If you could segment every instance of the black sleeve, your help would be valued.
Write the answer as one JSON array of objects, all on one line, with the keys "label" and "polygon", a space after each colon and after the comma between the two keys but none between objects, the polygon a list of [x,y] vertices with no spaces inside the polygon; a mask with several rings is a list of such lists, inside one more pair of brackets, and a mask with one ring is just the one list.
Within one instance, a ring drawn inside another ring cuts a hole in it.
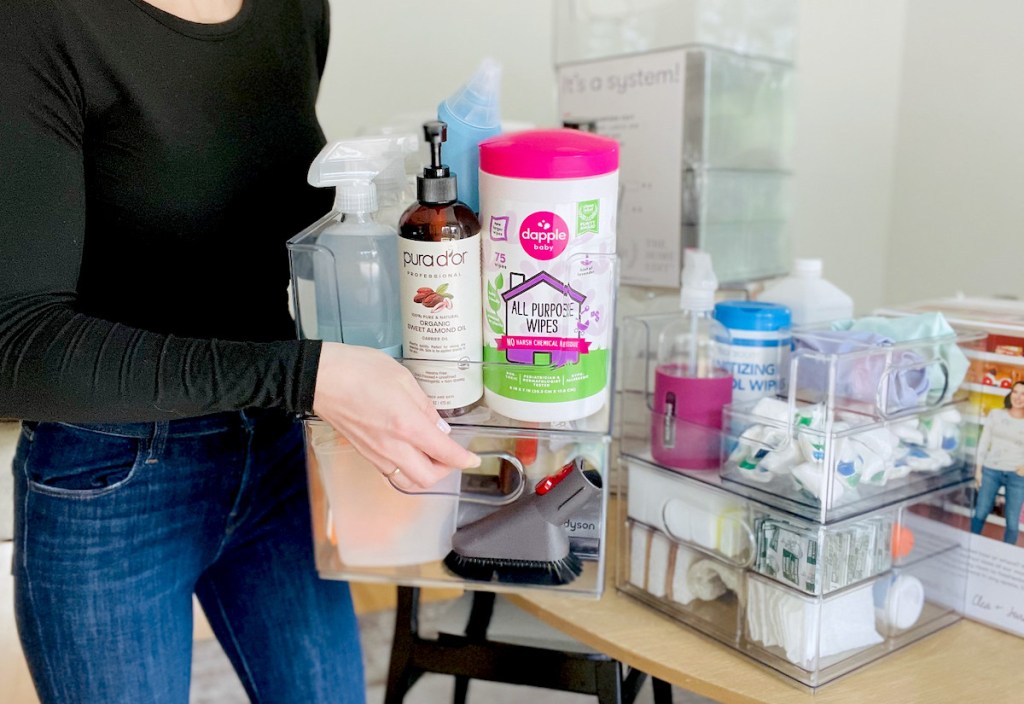
[{"label": "black sleeve", "polygon": [[322,79],[326,63],[330,37],[330,6],[328,0],[323,0],[322,5],[322,13],[321,22],[317,38],[317,60],[318,74]]},{"label": "black sleeve", "polygon": [[253,407],[276,407],[298,412],[310,411],[321,343],[312,340],[253,343],[183,338],[151,332],[80,314],[76,306],[76,287],[83,249],[86,216],[83,148],[85,101],[60,30],[58,12],[48,0],[8,0],[0,5],[0,263],[0,417],[40,420],[123,421],[152,420]]}]

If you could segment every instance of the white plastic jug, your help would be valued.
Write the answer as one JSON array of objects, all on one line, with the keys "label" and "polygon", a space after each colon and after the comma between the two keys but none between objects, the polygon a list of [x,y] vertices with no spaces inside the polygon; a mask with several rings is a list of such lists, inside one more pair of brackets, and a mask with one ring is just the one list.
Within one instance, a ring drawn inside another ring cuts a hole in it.
[{"label": "white plastic jug", "polygon": [[801,259],[797,258],[794,263],[793,274],[767,286],[757,298],[758,301],[777,303],[787,306],[791,312],[791,326],[795,328],[828,322],[834,320],[853,318],[853,302],[851,297],[836,286],[822,277],[822,259]]}]

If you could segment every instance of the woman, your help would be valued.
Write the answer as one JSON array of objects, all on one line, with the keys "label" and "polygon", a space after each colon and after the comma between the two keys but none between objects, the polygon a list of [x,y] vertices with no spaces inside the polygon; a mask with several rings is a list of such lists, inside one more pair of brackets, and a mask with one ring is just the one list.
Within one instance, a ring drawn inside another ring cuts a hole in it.
[{"label": "woman", "polygon": [[1021,510],[1024,503],[1024,381],[1016,381],[1004,401],[1005,409],[994,409],[987,415],[977,451],[975,480],[979,488],[971,529],[973,533],[980,534],[988,515],[993,509],[999,488],[1005,487],[1005,502],[1004,513],[1006,524],[1003,540],[1007,543],[1016,544],[1018,535]]},{"label": "woman", "polygon": [[405,368],[376,350],[296,339],[287,311],[287,239],[330,209],[330,195],[305,185],[306,168],[325,141],[313,111],[328,46],[328,9],[324,0],[8,0],[0,5],[0,157],[0,416],[25,419],[15,462],[15,611],[23,649],[42,702],[188,702],[193,592],[254,702],[363,701],[359,639],[347,585],[318,579],[313,564],[301,432],[294,415],[314,412],[344,434],[379,470],[407,488],[429,485],[456,467],[471,467],[480,461],[445,435],[446,427]]}]

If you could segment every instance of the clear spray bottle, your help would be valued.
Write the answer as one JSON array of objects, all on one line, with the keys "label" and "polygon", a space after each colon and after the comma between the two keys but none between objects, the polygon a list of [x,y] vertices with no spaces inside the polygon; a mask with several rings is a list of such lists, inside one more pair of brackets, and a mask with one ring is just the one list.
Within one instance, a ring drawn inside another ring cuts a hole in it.
[{"label": "clear spray bottle", "polygon": [[308,181],[318,187],[336,186],[336,198],[332,212],[289,241],[294,295],[297,302],[300,336],[378,348],[397,358],[401,356],[401,328],[398,273],[398,234],[395,227],[374,219],[379,207],[375,177],[381,172],[404,162],[407,136],[352,139],[331,143],[322,150],[310,167]]},{"label": "clear spray bottle", "polygon": [[684,255],[680,303],[681,309],[677,319],[666,325],[659,336],[652,413],[652,457],[663,466],[680,469],[713,469],[719,466],[723,406],[731,402],[733,377],[720,365],[718,350],[728,339],[728,332],[713,316],[717,283],[709,253],[687,248]]}]

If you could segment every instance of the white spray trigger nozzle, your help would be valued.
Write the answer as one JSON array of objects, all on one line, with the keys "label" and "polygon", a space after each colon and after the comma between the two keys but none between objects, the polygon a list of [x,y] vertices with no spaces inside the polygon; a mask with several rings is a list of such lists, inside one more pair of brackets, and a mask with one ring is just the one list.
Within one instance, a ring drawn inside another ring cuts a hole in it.
[{"label": "white spray trigger nozzle", "polygon": [[688,310],[708,311],[713,310],[718,283],[712,265],[710,254],[694,248],[689,248],[684,251],[684,264],[681,275],[681,283],[680,304],[683,309]]},{"label": "white spray trigger nozzle", "polygon": [[413,135],[393,135],[391,136],[358,138],[327,143],[311,164],[307,178],[310,184],[317,187],[335,186],[337,190],[335,209],[341,212],[375,212],[378,207],[375,180],[379,177],[392,180],[396,178],[395,174],[404,174],[405,155],[418,149],[418,139]]}]

